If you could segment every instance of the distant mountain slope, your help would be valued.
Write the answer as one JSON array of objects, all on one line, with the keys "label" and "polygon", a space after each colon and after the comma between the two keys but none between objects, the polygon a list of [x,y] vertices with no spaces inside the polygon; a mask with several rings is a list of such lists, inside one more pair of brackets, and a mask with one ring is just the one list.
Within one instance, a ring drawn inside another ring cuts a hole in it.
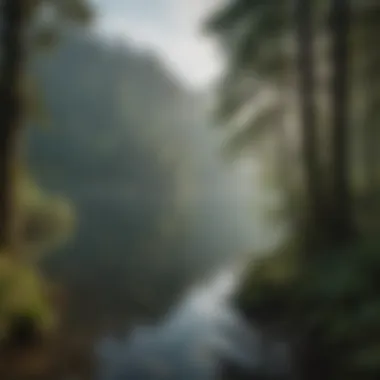
[{"label": "distant mountain slope", "polygon": [[78,230],[73,240],[47,262],[47,269],[50,274],[64,283],[71,291],[73,302],[80,306],[80,312],[106,319],[117,314],[122,317],[139,307],[161,311],[169,305],[183,288],[206,268],[211,268],[237,248],[237,226],[231,211],[226,215],[224,202],[228,202],[228,191],[224,189],[220,171],[215,162],[215,147],[208,131],[203,95],[194,94],[181,87],[159,61],[151,54],[136,52],[127,47],[106,46],[94,38],[73,35],[68,35],[54,52],[37,57],[31,64],[31,69],[41,86],[50,116],[51,126],[47,131],[32,126],[29,132],[29,161],[33,172],[41,185],[69,196],[77,204]]}]

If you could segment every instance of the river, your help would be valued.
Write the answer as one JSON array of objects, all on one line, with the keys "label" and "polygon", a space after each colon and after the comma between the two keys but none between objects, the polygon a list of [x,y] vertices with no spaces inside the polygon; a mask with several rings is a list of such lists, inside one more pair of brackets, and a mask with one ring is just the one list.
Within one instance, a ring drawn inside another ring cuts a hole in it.
[{"label": "river", "polygon": [[98,344],[99,367],[98,380],[209,380],[218,379],[221,374],[221,360],[227,360],[253,373],[262,369],[269,374],[284,373],[287,369],[288,363],[286,347],[280,342],[272,342],[270,349],[263,357],[260,347],[259,333],[248,326],[236,310],[231,307],[230,298],[237,284],[238,273],[230,269],[220,271],[209,281],[194,287],[156,326],[137,326],[127,336],[116,339],[109,336],[103,338]]},{"label": "river", "polygon": [[[271,342],[264,355],[260,347],[260,333],[249,327],[230,302],[237,285],[241,269],[235,263],[244,261],[239,252],[245,253],[250,250],[259,250],[270,244],[274,244],[281,233],[275,231],[272,221],[266,222],[260,214],[261,205],[271,197],[269,189],[260,189],[260,181],[250,159],[246,165],[242,164],[228,169],[219,158],[219,146],[205,127],[197,140],[197,150],[199,154],[199,166],[206,169],[207,190],[204,194],[204,204],[193,204],[194,209],[204,211],[195,213],[195,234],[191,240],[200,242],[201,247],[192,245],[187,247],[193,257],[197,258],[197,252],[204,252],[204,245],[220,262],[227,258],[233,265],[220,268],[216,267],[203,283],[194,285],[166,315],[163,319],[153,326],[136,326],[124,337],[105,336],[99,343],[97,349],[99,368],[97,380],[211,380],[220,378],[221,361],[233,362],[254,374],[259,368],[269,374],[281,373],[285,372],[289,363],[284,345],[279,342]],[[210,210],[206,216],[204,210]],[[204,179],[198,183],[204,184]]]}]

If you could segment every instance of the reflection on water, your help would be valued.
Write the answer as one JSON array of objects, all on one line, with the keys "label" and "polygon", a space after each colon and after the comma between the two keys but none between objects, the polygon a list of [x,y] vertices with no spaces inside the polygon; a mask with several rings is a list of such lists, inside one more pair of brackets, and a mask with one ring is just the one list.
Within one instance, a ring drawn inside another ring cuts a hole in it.
[{"label": "reflection on water", "polygon": [[[201,379],[208,380],[217,378],[221,359],[226,358],[248,368],[256,368],[262,364],[260,358],[257,334],[250,330],[239,316],[229,305],[229,298],[234,289],[236,276],[232,271],[223,271],[207,284],[194,288],[174,310],[160,323],[153,327],[137,327],[128,337],[116,341],[109,337],[104,338],[99,344],[98,351],[100,358],[99,380],[156,380],[161,379],[186,380]],[[276,368],[286,363],[286,356],[276,354]]]}]

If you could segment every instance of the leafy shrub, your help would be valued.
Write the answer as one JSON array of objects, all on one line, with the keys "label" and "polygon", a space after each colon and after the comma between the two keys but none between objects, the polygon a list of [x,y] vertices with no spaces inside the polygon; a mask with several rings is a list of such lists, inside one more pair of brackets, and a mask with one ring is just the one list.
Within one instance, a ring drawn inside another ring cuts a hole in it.
[{"label": "leafy shrub", "polygon": [[304,345],[313,345],[316,353],[323,355],[323,351],[329,352],[329,372],[325,375],[325,379],[335,379],[355,377],[360,379],[375,378],[380,370],[380,297],[380,243],[375,239],[369,239],[346,248],[327,251],[313,257],[307,262],[295,264],[296,248],[291,255],[288,251],[281,251],[254,264],[247,274],[237,297],[237,303],[246,316],[253,320],[266,323],[273,322],[283,325],[285,320],[293,331],[302,328],[306,331],[313,332],[318,331],[317,338],[313,337],[313,341],[306,339]]}]

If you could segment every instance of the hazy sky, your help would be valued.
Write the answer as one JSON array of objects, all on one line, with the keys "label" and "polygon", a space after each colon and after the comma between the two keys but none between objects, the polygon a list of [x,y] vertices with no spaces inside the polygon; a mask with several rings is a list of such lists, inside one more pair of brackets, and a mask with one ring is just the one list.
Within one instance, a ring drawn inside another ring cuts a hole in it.
[{"label": "hazy sky", "polygon": [[154,48],[166,61],[173,70],[192,85],[199,86],[205,86],[216,77],[222,68],[222,62],[217,49],[213,40],[201,35],[200,28],[203,20],[216,7],[226,0],[91,0],[96,4],[99,15],[99,27],[104,34],[111,35],[123,36],[139,44],[143,44]]}]

